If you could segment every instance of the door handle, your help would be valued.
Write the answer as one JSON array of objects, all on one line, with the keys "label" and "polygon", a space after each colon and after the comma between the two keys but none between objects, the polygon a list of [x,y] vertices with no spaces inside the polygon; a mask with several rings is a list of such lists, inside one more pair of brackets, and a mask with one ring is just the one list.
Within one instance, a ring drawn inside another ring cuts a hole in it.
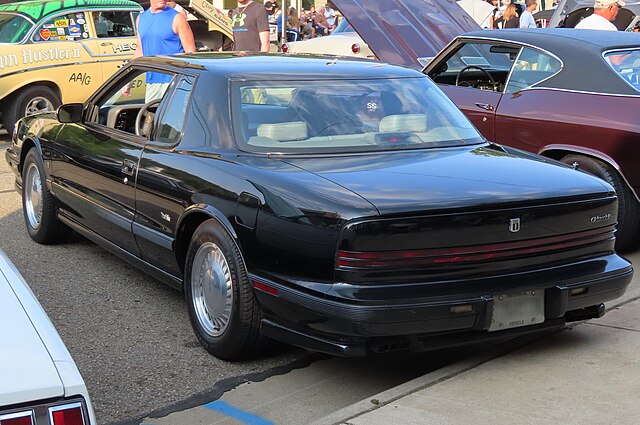
[{"label": "door handle", "polygon": [[99,45],[102,46],[110,46],[114,44],[111,42],[103,42]]},{"label": "door handle", "polygon": [[123,160],[122,172],[127,175],[132,176],[133,176],[137,167],[135,162],[130,160],[124,159],[126,160]]},{"label": "door handle", "polygon": [[494,111],[494,107],[492,105],[484,103],[475,103],[475,105],[479,107],[488,111]]}]

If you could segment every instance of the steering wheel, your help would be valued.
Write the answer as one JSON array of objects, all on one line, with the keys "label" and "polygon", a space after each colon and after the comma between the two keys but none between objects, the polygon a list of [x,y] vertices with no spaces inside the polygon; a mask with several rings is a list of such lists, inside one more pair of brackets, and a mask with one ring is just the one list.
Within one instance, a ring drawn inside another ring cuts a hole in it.
[{"label": "steering wheel", "polygon": [[136,116],[135,125],[135,131],[138,136],[147,136],[155,115],[155,113],[148,110],[158,106],[162,99],[153,99],[145,104],[140,110]]},{"label": "steering wheel", "polygon": [[[497,91],[497,86],[498,86],[491,74],[486,70],[478,66],[472,65],[468,65],[470,66],[466,66],[459,71],[456,77],[455,85],[460,87],[460,80],[463,73],[469,70],[474,69],[478,70],[485,74],[487,76],[494,91]],[[475,87],[479,86],[477,82]]]}]

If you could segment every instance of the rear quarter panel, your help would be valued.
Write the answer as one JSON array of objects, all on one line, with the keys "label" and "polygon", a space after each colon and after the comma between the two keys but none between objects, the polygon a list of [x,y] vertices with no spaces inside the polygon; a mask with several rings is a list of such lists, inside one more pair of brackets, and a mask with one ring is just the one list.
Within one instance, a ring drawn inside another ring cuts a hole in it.
[{"label": "rear quarter panel", "polygon": [[633,187],[640,187],[640,168],[636,165],[640,152],[640,122],[636,113],[640,108],[640,97],[602,95],[537,88],[510,94],[504,94],[499,106],[496,118],[495,142],[537,153],[543,153],[551,149],[565,149],[588,154],[609,161],[622,172]]}]

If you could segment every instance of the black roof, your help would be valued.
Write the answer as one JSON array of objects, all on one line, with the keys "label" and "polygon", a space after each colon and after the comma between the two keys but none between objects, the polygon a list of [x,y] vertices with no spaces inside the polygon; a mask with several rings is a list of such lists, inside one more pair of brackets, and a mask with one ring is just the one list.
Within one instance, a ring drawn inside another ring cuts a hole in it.
[{"label": "black roof", "polygon": [[514,29],[488,30],[468,33],[458,38],[476,38],[490,39],[534,46],[556,55],[564,64],[563,71],[537,86],[602,93],[640,95],[637,91],[616,74],[603,58],[603,52],[619,49],[640,49],[640,38],[637,33],[617,31],[587,30],[579,30],[568,28],[544,29]]},{"label": "black roof", "polygon": [[471,32],[464,35],[465,36],[491,37],[496,39],[509,40],[531,44],[550,51],[558,49],[570,50],[575,46],[580,46],[589,44],[601,51],[608,50],[619,47],[640,47],[640,37],[635,33],[620,31],[582,30],[578,30],[571,28],[541,28],[537,29],[512,29],[490,30]]},{"label": "black roof", "polygon": [[136,59],[134,63],[165,67],[191,68],[233,80],[261,80],[265,81],[288,80],[351,79],[425,77],[420,72],[407,68],[382,63],[377,61],[361,60],[354,58],[342,58],[318,56],[292,56],[276,54],[244,54],[240,55],[236,52],[204,52],[171,56],[143,57]]}]

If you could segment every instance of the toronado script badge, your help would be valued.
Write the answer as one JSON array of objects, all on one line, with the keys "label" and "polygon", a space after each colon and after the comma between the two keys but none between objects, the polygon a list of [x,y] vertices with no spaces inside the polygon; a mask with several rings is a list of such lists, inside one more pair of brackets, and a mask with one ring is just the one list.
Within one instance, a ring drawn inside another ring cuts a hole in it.
[{"label": "toronado script badge", "polygon": [[519,231],[521,227],[520,218],[512,218],[514,219],[510,219],[509,227],[509,231],[513,233],[517,232]]}]

